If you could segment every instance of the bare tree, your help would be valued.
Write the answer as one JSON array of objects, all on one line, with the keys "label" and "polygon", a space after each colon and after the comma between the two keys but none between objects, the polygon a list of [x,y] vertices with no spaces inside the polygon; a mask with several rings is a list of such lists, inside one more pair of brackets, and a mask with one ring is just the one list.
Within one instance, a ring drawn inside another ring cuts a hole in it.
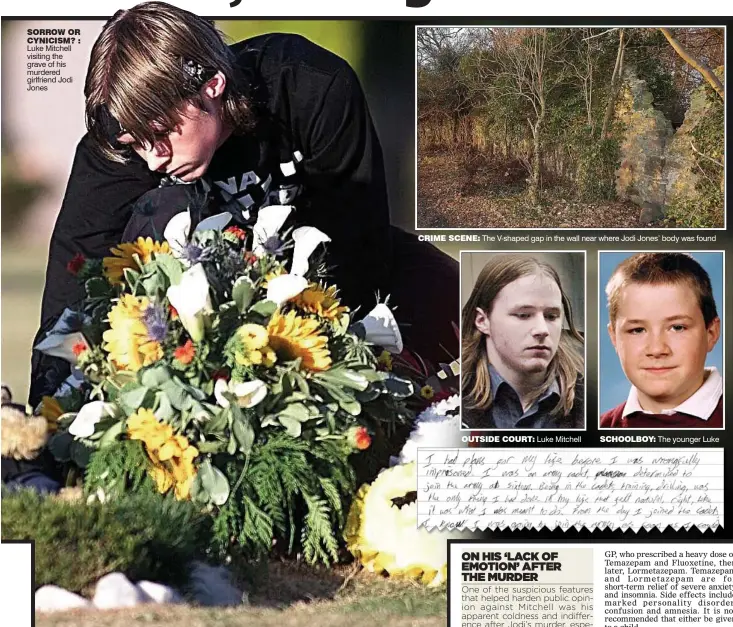
[{"label": "bare tree", "polygon": [[668,28],[660,28],[660,30],[673,48],[683,60],[700,73],[715,91],[724,102],[725,98],[724,86],[709,66],[701,59],[694,56],[674,37]]},{"label": "bare tree", "polygon": [[582,42],[576,58],[572,58],[568,63],[571,75],[578,80],[583,94],[586,112],[586,123],[590,130],[591,138],[594,134],[595,130],[595,125],[592,113],[593,103],[593,81],[595,66],[592,29],[582,29]]},{"label": "bare tree", "polygon": [[493,29],[488,55],[476,57],[477,70],[473,75],[484,83],[484,88],[493,99],[510,98],[524,104],[527,110],[526,120],[532,136],[532,160],[528,168],[530,172],[529,199],[533,205],[539,204],[541,196],[542,149],[544,125],[548,111],[548,100],[552,92],[567,80],[567,65],[561,62],[568,40],[568,35],[558,31],[552,34],[545,28],[527,29]]},{"label": "bare tree", "polygon": [[610,94],[605,113],[602,125],[601,134],[601,139],[606,138],[609,126],[613,117],[618,96],[622,82],[622,78],[625,49],[629,39],[625,37],[625,29],[621,28],[619,31],[619,41],[616,60],[611,80],[611,85]]}]

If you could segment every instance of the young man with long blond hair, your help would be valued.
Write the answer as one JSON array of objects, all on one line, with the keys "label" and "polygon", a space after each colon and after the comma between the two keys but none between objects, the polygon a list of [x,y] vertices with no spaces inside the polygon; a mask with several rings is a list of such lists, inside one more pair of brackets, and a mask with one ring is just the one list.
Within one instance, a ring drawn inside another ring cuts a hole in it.
[{"label": "young man with long blond hair", "polygon": [[[407,345],[429,361],[447,360],[458,351],[451,321],[457,320],[458,280],[457,263],[431,246],[391,226],[382,151],[359,81],[349,64],[299,35],[265,34],[228,46],[210,21],[162,2],[149,2],[116,13],[104,27],[93,48],[85,85],[87,133],[79,144],[66,193],[51,241],[39,340],[66,307],[72,306],[83,294],[67,266],[78,252],[91,259],[107,256],[111,247],[142,235],[160,238],[170,217],[189,206],[195,220],[208,214],[228,210],[241,225],[253,224],[259,208],[272,204],[295,205],[295,223],[313,225],[329,236],[330,281],[338,285],[343,303],[369,311],[379,294],[397,305]],[[43,394],[52,394],[68,372],[64,363],[34,353],[31,401],[35,405]],[[424,281],[441,284],[441,298],[434,300]]]},{"label": "young man with long blond hair", "polygon": [[461,396],[462,420],[465,427],[476,429],[577,429],[584,427],[584,418],[582,337],[575,326],[570,301],[563,288],[557,271],[547,263],[527,254],[496,255],[483,268],[463,309],[462,322],[462,341]]}]

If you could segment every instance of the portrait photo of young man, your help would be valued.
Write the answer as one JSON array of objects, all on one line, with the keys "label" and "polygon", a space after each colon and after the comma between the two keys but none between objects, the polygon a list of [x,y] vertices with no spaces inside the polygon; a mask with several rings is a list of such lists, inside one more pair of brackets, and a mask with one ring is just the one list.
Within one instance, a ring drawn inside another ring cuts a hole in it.
[{"label": "portrait photo of young man", "polygon": [[723,252],[676,252],[602,253],[599,260],[600,287],[605,290],[606,306],[601,309],[599,381],[600,428],[673,429],[724,428],[723,414],[722,337],[723,269]]},{"label": "portrait photo of young man", "polygon": [[461,253],[462,290],[464,297],[462,316],[461,403],[463,428],[472,429],[584,429],[584,338],[576,321],[578,313],[584,318],[584,253]]}]

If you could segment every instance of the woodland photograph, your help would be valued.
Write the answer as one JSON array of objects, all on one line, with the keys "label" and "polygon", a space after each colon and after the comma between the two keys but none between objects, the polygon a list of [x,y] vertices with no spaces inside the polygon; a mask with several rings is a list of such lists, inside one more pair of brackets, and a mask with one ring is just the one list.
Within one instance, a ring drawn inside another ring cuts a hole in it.
[{"label": "woodland photograph", "polygon": [[725,228],[725,28],[721,27],[428,27],[417,27],[417,228],[679,228],[706,229]]}]

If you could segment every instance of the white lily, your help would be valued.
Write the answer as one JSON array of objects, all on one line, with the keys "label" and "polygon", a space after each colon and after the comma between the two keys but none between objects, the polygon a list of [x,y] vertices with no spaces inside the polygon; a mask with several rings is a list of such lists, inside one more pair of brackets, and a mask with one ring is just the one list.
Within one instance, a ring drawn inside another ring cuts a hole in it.
[{"label": "white lily", "polygon": [[166,293],[171,304],[177,311],[182,324],[194,342],[200,341],[204,335],[204,314],[213,311],[209,292],[210,286],[203,267],[200,263],[194,265],[183,273],[179,284],[170,286]]},{"label": "white lily", "polygon": [[79,411],[76,417],[69,428],[69,433],[77,437],[87,438],[93,435],[95,430],[95,425],[101,421],[104,417],[113,415],[114,404],[103,402],[105,401],[92,401],[83,406]]},{"label": "white lily", "polygon": [[307,272],[309,267],[308,260],[319,244],[331,241],[330,237],[315,227],[305,226],[294,230],[292,234],[294,245],[293,257],[291,269],[291,274],[302,276]]},{"label": "white lily", "polygon": [[76,366],[78,358],[74,351],[74,347],[80,344],[84,344],[84,350],[89,349],[89,345],[83,334],[79,332],[65,333],[49,334],[45,339],[38,343],[34,348],[39,351],[47,355],[61,358]]},{"label": "white lily", "polygon": [[380,303],[374,307],[364,319],[360,321],[366,331],[366,335],[365,339],[370,342],[382,347],[391,353],[398,354],[402,352],[403,348],[403,341],[396,321],[389,307],[385,303]]},{"label": "white lily", "polygon": [[259,210],[256,222],[253,228],[253,249],[252,251],[255,256],[260,257],[265,253],[264,245],[269,238],[277,234],[282,227],[293,208],[287,205],[269,205]]},{"label": "white lily", "polygon": [[304,277],[291,274],[285,274],[269,280],[268,285],[266,299],[274,302],[279,306],[298,295],[306,289],[308,282]]},{"label": "white lily", "polygon": [[267,394],[267,387],[265,383],[258,379],[245,382],[239,382],[231,380],[228,382],[223,379],[217,379],[215,386],[214,394],[219,405],[223,407],[229,407],[230,403],[224,396],[225,393],[231,393],[237,397],[239,407],[244,408],[250,408],[255,406],[261,402]]},{"label": "white lily", "polygon": [[[170,219],[165,228],[163,234],[165,239],[168,243],[172,253],[177,258],[181,258],[187,242],[189,241],[191,226],[191,220],[190,211],[186,210],[175,215]],[[223,212],[200,221],[193,231],[216,230],[222,230],[232,220],[232,214],[228,212]]]}]

